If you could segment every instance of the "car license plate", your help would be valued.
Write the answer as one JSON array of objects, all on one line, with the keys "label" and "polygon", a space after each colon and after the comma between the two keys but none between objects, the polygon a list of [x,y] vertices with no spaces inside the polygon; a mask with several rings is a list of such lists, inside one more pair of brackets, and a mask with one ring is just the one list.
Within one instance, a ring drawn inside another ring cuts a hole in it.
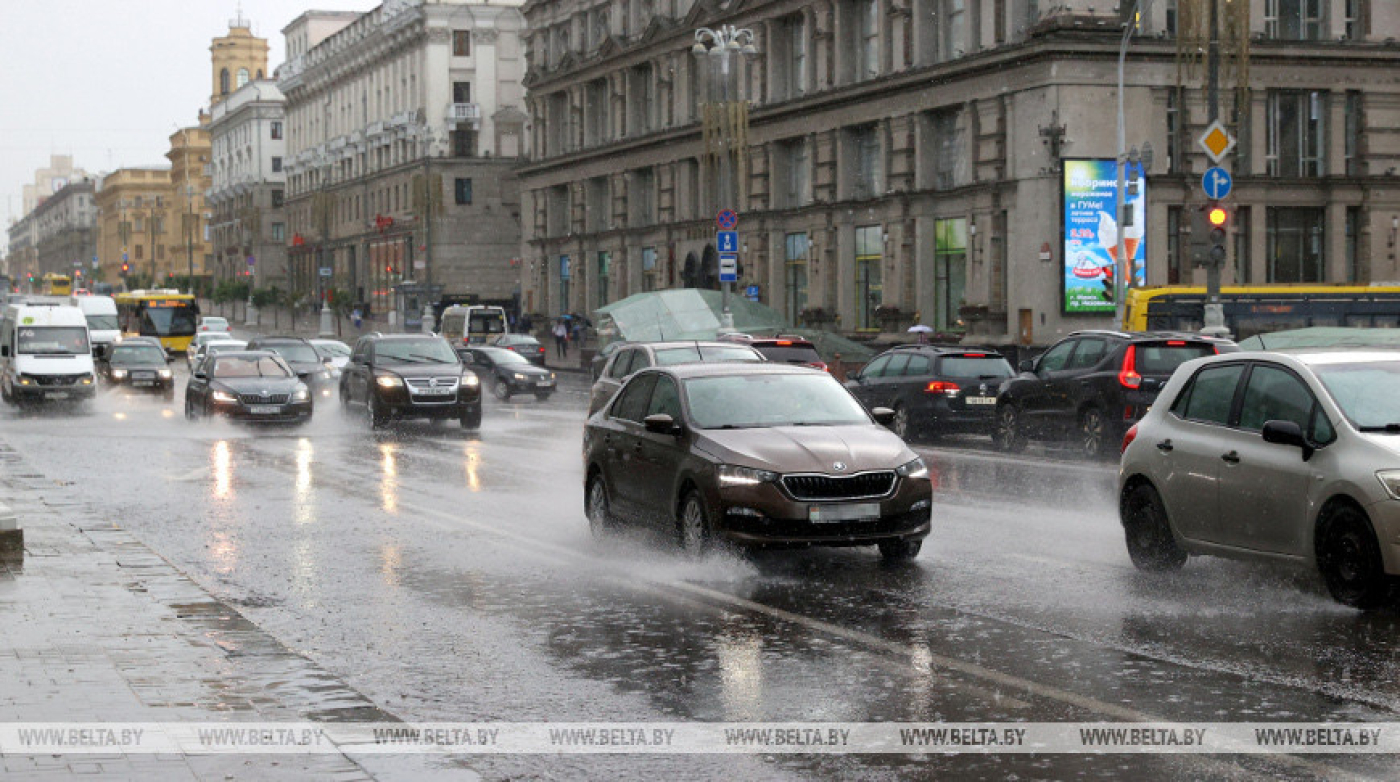
[{"label": "car license plate", "polygon": [[809,520],[813,522],[835,522],[872,519],[878,519],[880,515],[880,508],[879,503],[849,503],[847,504],[819,505],[809,506]]},{"label": "car license plate", "polygon": [[985,397],[970,397],[972,396],[964,398],[967,405],[994,405],[996,402],[996,397],[987,396]]},{"label": "car license plate", "polygon": [[416,389],[415,393],[425,396],[447,396],[455,393],[455,390],[451,388],[438,388],[428,387],[430,388]]},{"label": "car license plate", "polygon": [[50,392],[47,394],[47,398],[52,399],[65,399],[69,398],[69,392]]},{"label": "car license plate", "polygon": [[272,415],[282,413],[282,408],[278,405],[252,405],[248,407],[250,414],[258,415]]},{"label": "car license plate", "polygon": [[539,387],[549,387],[554,385],[553,381],[541,380],[536,382]]},{"label": "car license plate", "polygon": [[130,384],[135,387],[149,387],[154,385],[154,381],[150,380],[135,380]]}]

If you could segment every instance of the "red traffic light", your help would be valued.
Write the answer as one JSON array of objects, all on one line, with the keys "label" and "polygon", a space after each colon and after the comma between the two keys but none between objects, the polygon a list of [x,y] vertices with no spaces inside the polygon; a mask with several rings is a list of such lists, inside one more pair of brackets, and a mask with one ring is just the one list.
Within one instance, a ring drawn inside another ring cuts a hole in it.
[{"label": "red traffic light", "polygon": [[1224,207],[1216,206],[1209,209],[1207,216],[1208,222],[1215,227],[1223,227],[1226,223],[1228,219],[1228,212]]}]

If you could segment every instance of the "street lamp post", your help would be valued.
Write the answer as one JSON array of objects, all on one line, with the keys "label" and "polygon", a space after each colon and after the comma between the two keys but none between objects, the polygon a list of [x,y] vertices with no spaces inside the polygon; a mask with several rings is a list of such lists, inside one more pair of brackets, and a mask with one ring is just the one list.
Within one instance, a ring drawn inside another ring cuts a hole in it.
[{"label": "street lamp post", "polygon": [[[1125,61],[1128,45],[1142,15],[1150,8],[1151,0],[1134,0],[1133,12],[1126,24],[1120,45],[1117,73],[1117,110],[1116,161],[1117,183],[1115,199],[1115,226],[1120,238],[1124,235],[1123,223],[1125,200],[1125,169],[1129,159],[1126,143],[1124,104]],[[1126,243],[1119,240],[1114,272],[1114,297],[1116,327],[1123,327],[1126,310],[1126,292],[1132,281],[1129,276],[1134,274],[1133,259],[1125,257]],[[1144,220],[1144,215],[1135,213],[1134,220]],[[1148,163],[1143,166],[1145,179]]]},{"label": "street lamp post", "polygon": [[[718,70],[717,77],[712,79],[703,114],[706,139],[715,139],[716,149],[707,150],[711,159],[718,157],[715,213],[725,208],[739,210],[741,192],[739,179],[743,170],[740,159],[747,136],[747,113],[741,100],[738,84],[731,84],[737,72],[731,66],[731,56],[738,54],[748,56],[757,55],[753,30],[738,28],[732,25],[722,25],[718,29],[702,28],[695,31],[691,52],[696,58],[707,57]],[[733,282],[726,280],[721,282],[722,294],[722,310],[719,333],[731,333],[734,329],[730,300]]]}]

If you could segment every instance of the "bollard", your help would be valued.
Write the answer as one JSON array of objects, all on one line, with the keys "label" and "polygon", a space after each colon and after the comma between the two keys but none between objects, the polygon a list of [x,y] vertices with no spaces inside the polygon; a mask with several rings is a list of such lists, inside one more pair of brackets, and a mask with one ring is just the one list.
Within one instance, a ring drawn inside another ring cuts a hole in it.
[{"label": "bollard", "polygon": [[23,529],[19,527],[17,516],[7,505],[0,503],[0,560],[13,560],[22,559],[24,550]]}]

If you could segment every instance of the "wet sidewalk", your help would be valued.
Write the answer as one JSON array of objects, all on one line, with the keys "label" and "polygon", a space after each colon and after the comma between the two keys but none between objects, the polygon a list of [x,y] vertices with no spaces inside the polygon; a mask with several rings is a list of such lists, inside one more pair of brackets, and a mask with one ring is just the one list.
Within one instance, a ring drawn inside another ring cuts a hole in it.
[{"label": "wet sidewalk", "polygon": [[[125,723],[345,721],[396,721],[342,681],[286,647],[200,587],[127,532],[71,499],[72,489],[40,476],[0,437],[0,500],[13,509],[25,534],[24,559],[0,564],[0,723],[83,722]],[[264,779],[476,779],[476,775],[450,758],[404,755],[348,757],[344,754],[202,755],[124,753],[116,749],[104,754],[0,755],[0,778],[7,780],[67,779],[79,774],[118,779],[203,780]]]}]

